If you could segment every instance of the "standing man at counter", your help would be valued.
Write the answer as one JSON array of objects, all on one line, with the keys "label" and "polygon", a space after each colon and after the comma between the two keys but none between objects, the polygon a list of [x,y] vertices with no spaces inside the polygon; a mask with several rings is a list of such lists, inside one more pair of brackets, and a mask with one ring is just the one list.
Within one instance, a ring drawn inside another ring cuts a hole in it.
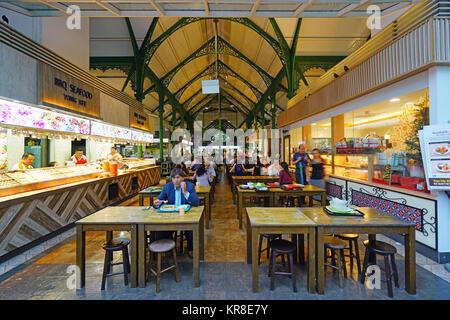
[{"label": "standing man at counter", "polygon": [[110,161],[122,161],[123,159],[122,155],[119,153],[117,151],[115,147],[111,147],[111,152],[108,154],[107,159]]},{"label": "standing man at counter", "polygon": [[21,161],[14,165],[11,170],[13,171],[18,170],[32,169],[34,168],[30,165],[33,163],[34,159],[34,154],[30,152],[25,152],[22,156]]},{"label": "standing man at counter", "polygon": [[[168,200],[168,204],[172,205],[176,205],[189,204],[193,206],[198,206],[200,202],[196,193],[194,185],[192,183],[184,181],[184,171],[179,167],[175,167],[171,172],[171,176],[172,182],[167,184],[163,187],[162,191],[158,197],[154,202],[154,206],[161,206],[164,200]],[[186,231],[185,234],[187,239],[188,249],[188,254],[192,259],[193,247],[193,231]],[[162,238],[173,238],[173,231],[164,231],[158,233]]]},{"label": "standing man at counter", "polygon": [[81,149],[77,149],[79,150],[76,150],[74,155],[71,157],[71,161],[75,164],[77,165],[81,164],[85,164],[89,161],[87,161],[87,157],[84,155],[83,154],[83,150]]},{"label": "standing man at counter", "polygon": [[[306,149],[304,144],[300,144],[299,147],[298,152],[296,152],[293,156],[292,162],[296,167],[295,174],[297,183],[305,185],[308,184],[306,176],[306,170],[307,166],[311,163],[311,160],[309,156],[306,152]],[[305,198],[306,197],[302,196],[298,198],[299,202],[299,206],[302,204],[306,204]]]}]

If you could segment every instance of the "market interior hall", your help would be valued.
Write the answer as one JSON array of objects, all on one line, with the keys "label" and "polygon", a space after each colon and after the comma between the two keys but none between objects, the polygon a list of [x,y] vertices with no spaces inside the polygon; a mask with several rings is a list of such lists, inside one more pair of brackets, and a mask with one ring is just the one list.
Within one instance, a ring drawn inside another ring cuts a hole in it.
[{"label": "market interior hall", "polygon": [[450,300],[450,6],[447,0],[136,0],[0,0],[0,300],[211,300],[400,300]]}]

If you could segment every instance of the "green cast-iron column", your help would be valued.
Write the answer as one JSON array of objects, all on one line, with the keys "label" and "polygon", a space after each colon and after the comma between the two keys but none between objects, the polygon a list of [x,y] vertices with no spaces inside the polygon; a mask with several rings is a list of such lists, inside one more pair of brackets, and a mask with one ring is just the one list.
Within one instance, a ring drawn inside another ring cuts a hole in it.
[{"label": "green cast-iron column", "polygon": [[271,115],[272,115],[271,119],[272,125],[272,129],[276,129],[276,110],[275,106],[276,102],[276,92],[274,92],[271,96]]},{"label": "green cast-iron column", "polygon": [[163,125],[164,105],[164,94],[161,89],[160,91],[159,89],[159,141],[159,148],[160,160],[162,163],[163,159]]}]

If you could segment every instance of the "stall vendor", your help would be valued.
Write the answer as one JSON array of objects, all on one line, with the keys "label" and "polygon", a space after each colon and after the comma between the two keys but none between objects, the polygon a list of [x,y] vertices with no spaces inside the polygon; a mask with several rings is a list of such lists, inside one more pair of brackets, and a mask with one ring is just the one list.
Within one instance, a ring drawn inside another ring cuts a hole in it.
[{"label": "stall vendor", "polygon": [[107,160],[112,161],[122,161],[123,159],[122,155],[119,153],[117,151],[115,147],[111,147],[111,152],[108,154],[107,159]]},{"label": "stall vendor", "polygon": [[[199,200],[195,190],[195,187],[192,183],[184,181],[184,173],[182,169],[176,166],[171,172],[171,176],[172,182],[167,184],[163,187],[162,191],[158,197],[154,202],[154,206],[160,206],[163,202],[163,200],[168,200],[168,204],[172,205],[176,205],[189,204],[192,206],[199,206]],[[193,231],[184,231],[187,239],[188,250],[188,254],[192,259],[193,249]],[[159,233],[160,238],[173,238],[174,231],[164,231]]]},{"label": "stall vendor", "polygon": [[83,150],[81,149],[77,149],[79,150],[76,150],[74,155],[71,157],[71,161],[75,164],[78,165],[82,164],[86,164],[88,161],[87,162],[87,158],[84,154],[83,156]]},{"label": "stall vendor", "polygon": [[33,153],[29,152],[25,152],[22,156],[21,161],[20,161],[12,167],[12,170],[21,170],[30,169],[34,168],[30,165],[33,163],[34,159],[35,158]]}]

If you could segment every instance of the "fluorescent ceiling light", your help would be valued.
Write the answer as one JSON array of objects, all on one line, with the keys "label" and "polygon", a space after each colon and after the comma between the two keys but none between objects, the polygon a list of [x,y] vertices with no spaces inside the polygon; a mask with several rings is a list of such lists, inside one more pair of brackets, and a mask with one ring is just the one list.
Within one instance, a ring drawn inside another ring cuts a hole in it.
[{"label": "fluorescent ceiling light", "polygon": [[388,101],[393,102],[397,102],[401,100],[398,98],[393,98]]}]

